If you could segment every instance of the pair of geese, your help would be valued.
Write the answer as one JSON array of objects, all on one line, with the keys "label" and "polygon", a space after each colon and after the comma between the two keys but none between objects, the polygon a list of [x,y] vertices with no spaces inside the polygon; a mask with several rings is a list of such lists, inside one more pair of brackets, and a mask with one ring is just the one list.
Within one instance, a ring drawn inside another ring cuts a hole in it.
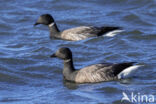
[{"label": "pair of geese", "polygon": [[[64,62],[63,75],[66,80],[78,83],[92,83],[106,81],[117,80],[122,78],[126,78],[130,76],[136,69],[142,65],[135,65],[133,64],[137,62],[113,63],[104,63],[91,65],[78,70],[75,69],[73,64],[72,53],[70,49],[65,47],[58,49],[55,53],[50,56],[52,57],[56,57],[61,59],[65,61]],[[122,29],[119,27],[100,27],[86,26],[82,26],[65,30],[64,31],[60,31],[57,26],[53,18],[50,14],[44,14],[40,16],[34,26],[41,24],[47,25],[49,27],[50,33],[50,38],[63,39],[61,40],[77,41],[87,39],[87,38],[101,36],[109,32],[118,32]]]}]

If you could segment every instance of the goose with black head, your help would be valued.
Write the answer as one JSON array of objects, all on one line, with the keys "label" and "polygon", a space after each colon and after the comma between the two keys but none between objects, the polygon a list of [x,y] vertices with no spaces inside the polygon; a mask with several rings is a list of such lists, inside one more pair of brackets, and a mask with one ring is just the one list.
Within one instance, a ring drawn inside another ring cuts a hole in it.
[{"label": "goose with black head", "polygon": [[50,33],[50,38],[55,38],[64,40],[75,41],[83,40],[91,37],[96,37],[104,35],[112,36],[113,35],[123,31],[121,27],[103,27],[105,26],[101,27],[87,26],[82,26],[69,29],[62,31],[59,30],[53,17],[49,14],[43,14],[43,16],[42,14],[34,25],[35,26],[40,24],[47,25],[49,27]]},{"label": "goose with black head", "polygon": [[71,50],[68,48],[65,47],[61,48],[55,53],[50,56],[52,57],[56,57],[61,59],[65,61],[64,62],[63,75],[66,80],[72,81],[78,83],[92,83],[105,81],[118,80],[116,79],[126,78],[130,76],[133,72],[141,66],[142,65],[132,65],[136,62],[129,62],[113,64],[112,63],[108,63],[94,64],[83,68],[79,70],[75,70],[73,63],[72,54]]}]

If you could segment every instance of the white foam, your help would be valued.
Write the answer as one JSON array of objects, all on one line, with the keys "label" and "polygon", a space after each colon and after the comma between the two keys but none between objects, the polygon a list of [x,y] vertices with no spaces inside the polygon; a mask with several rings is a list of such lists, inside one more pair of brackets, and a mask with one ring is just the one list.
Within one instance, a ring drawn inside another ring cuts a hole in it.
[{"label": "white foam", "polygon": [[113,37],[119,33],[123,32],[125,30],[114,30],[112,31],[111,31],[105,34],[104,36],[111,37]]},{"label": "white foam", "polygon": [[133,65],[135,66],[131,66],[125,69],[121,72],[118,74],[118,79],[131,77],[134,73],[139,67],[144,66],[142,65]]}]

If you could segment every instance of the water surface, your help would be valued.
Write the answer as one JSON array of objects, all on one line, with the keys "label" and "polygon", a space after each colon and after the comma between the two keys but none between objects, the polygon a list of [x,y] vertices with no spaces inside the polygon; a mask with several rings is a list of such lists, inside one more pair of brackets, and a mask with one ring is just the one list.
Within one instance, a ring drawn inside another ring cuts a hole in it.
[{"label": "water surface", "polygon": [[[0,3],[0,57],[0,103],[5,104],[79,104],[121,104],[122,92],[126,93],[130,96],[131,92],[150,95],[151,94],[156,96],[156,64],[156,9],[156,0],[76,0],[78,1],[70,0],[66,1],[60,0],[37,0],[33,1],[23,0],[1,0]],[[78,69],[91,64],[105,62],[115,62],[113,63],[128,61],[136,61],[145,66],[136,72],[134,78],[119,81],[115,81],[91,84],[77,84],[69,82],[63,80],[62,73],[62,61],[57,59],[52,59],[48,57],[60,47],[70,47],[73,53],[74,65]],[[125,32],[121,33],[114,37],[107,37],[93,38],[76,42],[72,42],[61,40],[50,40],[48,28],[45,26],[32,27],[39,16],[44,13],[48,13],[52,14],[60,29],[61,30],[78,26],[85,25],[101,26],[105,25],[114,26],[120,26],[125,28]]]}]

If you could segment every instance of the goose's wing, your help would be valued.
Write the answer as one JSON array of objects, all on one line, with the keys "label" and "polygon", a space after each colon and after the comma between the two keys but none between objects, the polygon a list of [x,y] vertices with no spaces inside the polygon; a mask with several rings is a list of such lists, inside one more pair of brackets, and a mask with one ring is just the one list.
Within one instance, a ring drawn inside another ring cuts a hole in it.
[{"label": "goose's wing", "polygon": [[87,82],[96,82],[107,81],[109,79],[111,79],[106,77],[109,77],[111,74],[110,75],[111,71],[112,70],[110,70],[112,66],[113,65],[107,64],[97,64],[89,66],[88,66],[79,70],[75,78],[76,82],[82,83]]},{"label": "goose's wing", "polygon": [[77,40],[81,40],[91,37],[100,36],[105,34],[106,33],[116,30],[122,30],[122,28],[120,27],[100,27],[86,26],[82,26],[78,27],[65,30],[62,32],[61,37],[68,40],[73,40],[73,41]]},{"label": "goose's wing", "polygon": [[82,40],[90,37],[99,36],[96,34],[99,34],[101,30],[100,28],[88,26],[82,26],[78,27],[65,30],[62,32],[61,37],[68,40]]},{"label": "goose's wing", "polygon": [[129,63],[125,63],[111,64],[97,64],[89,66],[79,70],[75,78],[76,81],[80,83],[89,82],[96,82],[107,81],[114,80],[118,79],[118,76],[117,75],[125,69],[133,65],[136,62],[127,62]]}]

